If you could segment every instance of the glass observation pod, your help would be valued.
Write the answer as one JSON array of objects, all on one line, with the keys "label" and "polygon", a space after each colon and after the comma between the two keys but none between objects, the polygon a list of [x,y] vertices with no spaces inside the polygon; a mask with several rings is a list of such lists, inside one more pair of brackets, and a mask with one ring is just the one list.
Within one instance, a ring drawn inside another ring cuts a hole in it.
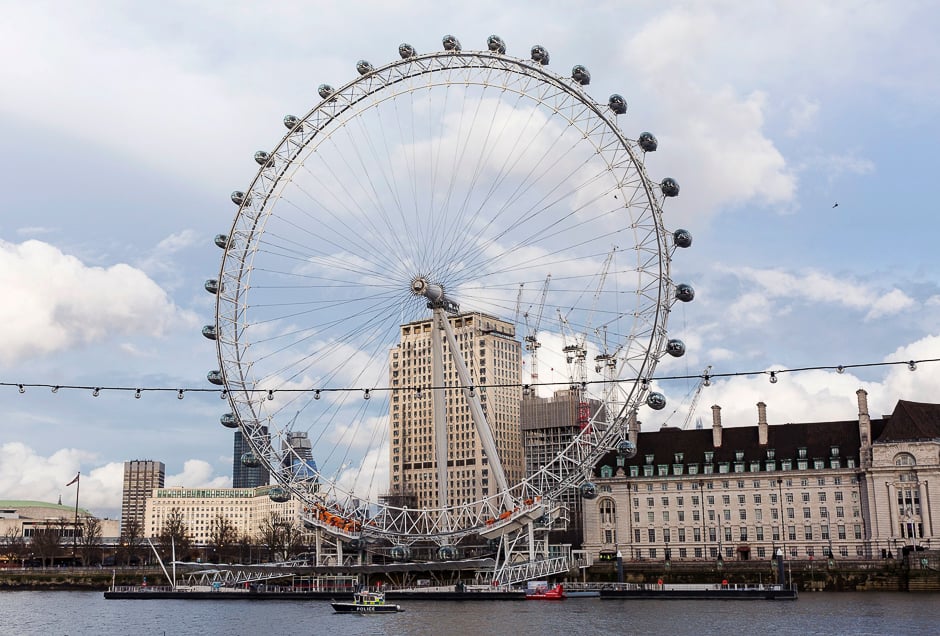
[{"label": "glass observation pod", "polygon": [[254,453],[249,451],[242,454],[241,459],[242,464],[247,467],[252,468],[260,466],[260,461]]},{"label": "glass observation pod", "polygon": [[290,495],[287,490],[280,486],[273,486],[269,492],[269,497],[273,502],[280,503],[286,502],[290,499]]},{"label": "glass observation pod", "polygon": [[237,418],[233,412],[229,412],[224,414],[220,418],[220,422],[224,427],[231,428],[237,428],[238,426]]},{"label": "glass observation pod", "polygon": [[207,373],[207,380],[212,384],[220,386],[224,385],[222,374],[220,370],[212,370]]}]

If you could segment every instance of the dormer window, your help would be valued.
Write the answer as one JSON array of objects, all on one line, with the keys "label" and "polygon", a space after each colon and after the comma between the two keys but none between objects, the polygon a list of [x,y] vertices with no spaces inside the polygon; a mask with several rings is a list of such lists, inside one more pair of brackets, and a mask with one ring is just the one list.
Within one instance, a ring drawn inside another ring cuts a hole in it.
[{"label": "dormer window", "polygon": [[684,455],[684,453],[680,452],[678,452],[674,454],[674,463],[678,464],[683,463]]},{"label": "dormer window", "polygon": [[654,460],[654,455],[652,454],[649,454],[645,455],[645,464],[652,465]]},{"label": "dormer window", "polygon": [[736,451],[735,453],[735,457],[736,461],[743,461],[744,457],[744,452],[742,451]]},{"label": "dormer window", "polygon": [[714,453],[711,451],[706,451],[704,454],[704,459],[705,463],[709,464],[713,462]]},{"label": "dormer window", "polygon": [[767,449],[766,452],[766,458],[767,460],[771,460],[775,459],[775,449]]},{"label": "dormer window", "polygon": [[804,447],[800,447],[802,448],[798,448],[798,458],[801,459],[806,459],[807,457],[807,449]]},{"label": "dormer window", "polygon": [[839,455],[839,447],[837,446],[832,446],[830,450],[830,453],[831,457],[838,457]]}]

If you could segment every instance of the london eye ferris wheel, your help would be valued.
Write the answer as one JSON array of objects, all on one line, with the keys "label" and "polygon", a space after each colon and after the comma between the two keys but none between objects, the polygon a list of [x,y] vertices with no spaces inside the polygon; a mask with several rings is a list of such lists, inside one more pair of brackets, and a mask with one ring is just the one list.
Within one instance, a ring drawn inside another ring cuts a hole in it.
[{"label": "london eye ferris wheel", "polygon": [[[651,180],[642,160],[658,146],[652,133],[625,134],[617,124],[628,108],[620,94],[598,103],[587,94],[590,72],[578,64],[567,77],[548,70],[548,50],[534,45],[529,60],[510,56],[501,38],[491,35],[484,50],[464,50],[453,36],[444,37],[443,50],[424,54],[403,43],[397,60],[378,67],[359,60],[355,78],[341,86],[319,85],[319,101],[305,115],[284,117],[286,133],[272,150],[256,152],[257,172],[247,189],[231,193],[237,212],[229,231],[215,238],[223,253],[219,276],[205,284],[216,297],[216,321],[202,332],[216,342],[220,367],[208,379],[222,386],[232,411],[222,416],[223,424],[240,429],[252,448],[242,461],[267,465],[277,484],[271,498],[301,497],[310,510],[328,511],[352,535],[371,533],[399,544],[419,536],[446,545],[578,487],[591,498],[588,470],[607,452],[636,453],[626,436],[627,423],[643,407],[662,408],[666,401],[647,384],[661,356],[684,354],[682,340],[668,338],[665,324],[672,304],[693,299],[692,287],[672,281],[669,264],[676,249],[692,245],[689,231],[664,229],[661,203],[680,192],[674,179]],[[571,364],[564,383],[582,399],[602,403],[552,457],[522,474],[503,457],[507,433],[495,423],[501,408],[554,388],[538,381],[536,357],[552,347]],[[428,506],[388,495],[401,488],[401,421],[424,414],[426,443],[408,451],[436,496]],[[455,457],[469,437],[479,441],[492,488],[453,489]],[[398,367],[408,325],[427,327],[429,335],[410,371]],[[475,341],[486,325],[509,344],[503,358],[486,363]],[[289,439],[299,433],[308,438],[313,457],[301,457]],[[472,329],[458,318],[478,317]]]}]

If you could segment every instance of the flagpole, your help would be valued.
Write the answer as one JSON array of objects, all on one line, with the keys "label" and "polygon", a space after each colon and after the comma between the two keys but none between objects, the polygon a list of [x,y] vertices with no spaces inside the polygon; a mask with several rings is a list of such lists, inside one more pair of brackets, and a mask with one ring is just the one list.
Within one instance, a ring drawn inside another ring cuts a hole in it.
[{"label": "flagpole", "polygon": [[73,559],[73,566],[76,554],[76,550],[78,529],[78,508],[79,502],[80,480],[80,470],[75,477],[76,485],[75,514],[73,530],[73,549],[72,553]]}]

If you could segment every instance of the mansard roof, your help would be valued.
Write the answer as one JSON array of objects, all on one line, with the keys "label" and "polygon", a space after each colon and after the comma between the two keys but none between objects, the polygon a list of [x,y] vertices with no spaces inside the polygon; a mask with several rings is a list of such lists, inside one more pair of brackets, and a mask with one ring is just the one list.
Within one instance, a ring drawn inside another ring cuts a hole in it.
[{"label": "mansard roof", "polygon": [[887,417],[884,429],[877,435],[873,432],[874,443],[884,443],[900,441],[931,440],[940,439],[940,404],[933,404],[899,400],[892,414]]},{"label": "mansard roof", "polygon": [[[713,447],[713,432],[711,428],[688,430],[669,428],[639,433],[637,441],[638,452],[634,458],[625,461],[625,466],[646,465],[647,455],[653,455],[652,465],[676,463],[676,455],[681,452],[683,464],[704,464],[706,451],[713,453],[712,464],[738,462],[737,453],[743,453],[743,462],[768,460],[767,451],[772,449],[776,460],[797,459],[801,448],[806,448],[805,458],[810,459],[831,457],[833,447],[838,447],[839,456],[860,459],[859,424],[857,420],[823,422],[776,424],[768,426],[768,442],[765,446],[758,443],[759,426],[723,426],[721,447]],[[940,405],[899,400],[891,416],[871,420],[871,435],[874,443],[940,439]],[[595,472],[603,465],[616,466],[616,453],[608,453],[598,463]]]}]

